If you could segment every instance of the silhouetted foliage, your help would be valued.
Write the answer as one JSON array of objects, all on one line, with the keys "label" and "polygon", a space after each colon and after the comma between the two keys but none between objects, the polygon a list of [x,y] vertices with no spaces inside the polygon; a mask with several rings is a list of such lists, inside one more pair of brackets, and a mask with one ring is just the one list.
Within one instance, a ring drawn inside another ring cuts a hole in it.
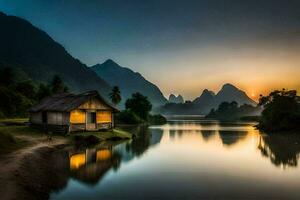
[{"label": "silhouetted foliage", "polygon": [[50,86],[51,86],[52,93],[55,94],[63,93],[68,91],[68,90],[67,86],[65,86],[61,78],[57,75],[56,74],[53,78]]},{"label": "silhouetted foliage", "polygon": [[14,74],[12,68],[6,67],[5,68],[1,70],[0,75],[0,85],[8,87],[9,86],[14,85],[15,81],[14,83]]},{"label": "silhouetted foliage", "polygon": [[234,101],[230,103],[228,102],[222,102],[219,106],[217,110],[213,109],[212,109],[208,115],[206,115],[206,118],[213,118],[223,120],[235,120],[239,119],[244,116],[250,116],[260,112],[260,107],[255,107],[251,105],[244,104],[239,107],[237,102]]},{"label": "silhouetted foliage", "polygon": [[132,97],[126,101],[125,105],[126,109],[134,113],[139,117],[142,119],[147,121],[149,113],[150,112],[152,108],[152,104],[149,101],[147,97],[137,92],[137,93],[132,94]]},{"label": "silhouetted foliage", "polygon": [[128,99],[127,100],[125,104],[126,108],[127,109],[121,112],[116,115],[116,121],[117,123],[126,124],[139,124],[143,123],[150,124],[163,124],[167,121],[165,117],[161,115],[151,115],[150,112],[152,108],[152,106],[147,97],[139,93],[134,93],[133,95],[132,93],[132,98]]},{"label": "silhouetted foliage", "polygon": [[[0,85],[0,118],[13,117],[23,117],[27,116],[27,109],[42,99],[48,96],[52,95],[52,86],[48,85],[40,84],[37,89],[37,84],[30,80],[21,81],[17,81],[14,69],[10,68],[5,68],[0,71],[0,78],[1,76]],[[64,85],[60,78],[56,77],[55,83],[60,83],[58,84],[53,84],[56,86],[60,85]]]},{"label": "silhouetted foliage", "polygon": [[297,101],[296,90],[286,90],[284,89],[280,91],[278,90],[272,92],[267,96],[261,96],[258,104],[264,107],[260,121],[259,128],[266,131],[283,131],[296,129],[300,129],[300,107]]},{"label": "silhouetted foliage", "polygon": [[109,96],[112,102],[116,105],[119,103],[120,103],[121,99],[121,93],[118,86],[114,86],[112,89],[111,94],[110,92]]},{"label": "silhouetted foliage", "polygon": [[51,88],[48,86],[44,84],[40,84],[37,92],[37,98],[39,101],[46,97],[51,96],[52,94]]},{"label": "silhouetted foliage", "polygon": [[262,155],[269,158],[272,163],[276,166],[281,166],[285,167],[287,166],[292,167],[296,167],[298,164],[299,157],[300,151],[300,135],[296,133],[285,135],[287,134],[281,133],[277,133],[279,134],[274,134],[269,136],[261,137],[259,143],[258,148],[261,152]]},{"label": "silhouetted foliage", "polygon": [[36,98],[36,89],[32,81],[23,81],[25,82],[18,83],[16,86],[16,91],[28,98],[32,99]]},{"label": "silhouetted foliage", "polygon": [[123,124],[136,124],[143,123],[144,121],[134,113],[133,112],[128,110],[125,110],[119,113],[117,113],[116,118],[116,123]]}]

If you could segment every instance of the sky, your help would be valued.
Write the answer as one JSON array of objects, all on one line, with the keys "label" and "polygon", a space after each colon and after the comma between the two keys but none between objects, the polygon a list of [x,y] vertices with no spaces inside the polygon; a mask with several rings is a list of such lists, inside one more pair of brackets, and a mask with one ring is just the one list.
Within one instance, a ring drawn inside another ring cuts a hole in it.
[{"label": "sky", "polygon": [[103,62],[107,59],[112,59],[121,65],[141,73],[144,77],[158,86],[166,97],[171,93],[183,95],[185,99],[193,99],[201,94],[203,89],[207,88],[216,92],[221,88],[224,83],[231,83],[243,90],[256,101],[260,94],[266,94],[275,89],[287,88],[300,90],[300,0],[199,0],[195,1],[187,0],[121,0],[117,1],[111,0],[106,1],[98,0],[0,0],[0,11],[27,19],[33,24],[45,31],[55,40],[63,45],[69,53],[89,66]]}]

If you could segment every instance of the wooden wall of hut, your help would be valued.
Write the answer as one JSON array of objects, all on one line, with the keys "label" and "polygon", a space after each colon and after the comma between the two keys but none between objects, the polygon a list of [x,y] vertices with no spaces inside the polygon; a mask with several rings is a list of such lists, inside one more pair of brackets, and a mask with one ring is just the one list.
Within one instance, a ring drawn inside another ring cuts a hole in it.
[{"label": "wooden wall of hut", "polygon": [[106,105],[98,99],[96,98],[91,98],[91,99],[80,106],[79,105],[78,109],[91,110],[111,110],[111,108]]}]

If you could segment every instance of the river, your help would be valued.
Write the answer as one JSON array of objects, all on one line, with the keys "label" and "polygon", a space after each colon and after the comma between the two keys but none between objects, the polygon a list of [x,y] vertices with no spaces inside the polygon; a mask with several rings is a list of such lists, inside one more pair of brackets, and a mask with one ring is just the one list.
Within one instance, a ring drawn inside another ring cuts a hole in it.
[{"label": "river", "polygon": [[163,126],[139,127],[132,129],[138,136],[136,140],[118,143],[68,152],[69,177],[64,187],[52,192],[49,198],[53,200],[80,199],[201,199],[300,199],[300,170],[299,166],[300,138],[297,134],[282,135],[278,134],[270,136],[261,133],[254,128],[255,123],[241,122],[221,122],[213,120],[193,119],[173,119]]}]

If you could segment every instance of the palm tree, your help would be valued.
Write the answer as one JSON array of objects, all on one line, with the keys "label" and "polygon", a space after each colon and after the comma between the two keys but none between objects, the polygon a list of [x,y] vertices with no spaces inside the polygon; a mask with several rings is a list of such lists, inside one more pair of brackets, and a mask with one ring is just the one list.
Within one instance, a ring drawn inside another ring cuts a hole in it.
[{"label": "palm tree", "polygon": [[119,103],[121,100],[121,93],[118,86],[114,86],[112,89],[111,93],[109,95],[111,100],[115,105]]}]

